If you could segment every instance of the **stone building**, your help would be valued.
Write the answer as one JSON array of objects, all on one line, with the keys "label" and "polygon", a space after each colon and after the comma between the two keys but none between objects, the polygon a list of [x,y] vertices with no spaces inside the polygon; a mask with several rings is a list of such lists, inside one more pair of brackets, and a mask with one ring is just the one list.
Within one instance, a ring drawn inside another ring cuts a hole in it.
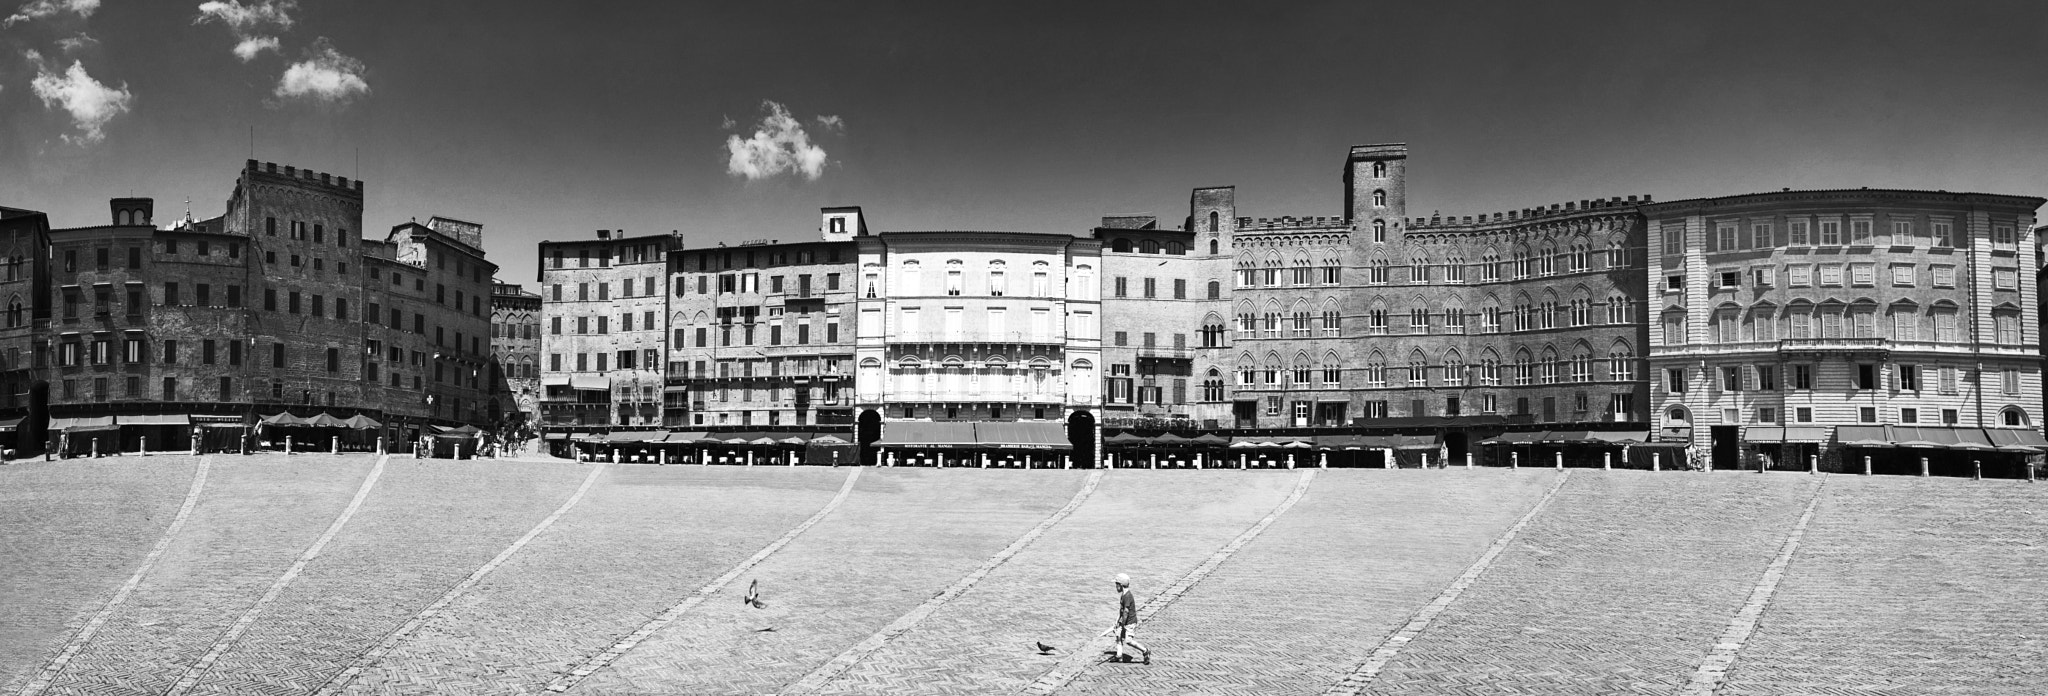
[{"label": "stone building", "polygon": [[595,239],[539,243],[542,263],[539,280],[542,288],[543,351],[541,415],[544,423],[551,426],[615,426],[652,427],[661,425],[664,384],[662,368],[667,349],[668,255],[681,244],[676,235],[627,236],[600,229]]},{"label": "stone building", "polygon": [[483,259],[479,226],[438,217],[428,225],[400,224],[383,242],[362,239],[363,182],[251,159],[241,170],[223,216],[156,227],[151,199],[113,198],[110,224],[46,231],[47,264],[13,292],[49,297],[42,319],[10,327],[33,336],[26,346],[40,387],[24,386],[20,394],[48,388],[49,417],[62,429],[118,430],[106,447],[185,449],[202,432],[211,446],[231,447],[240,437],[231,431],[281,411],[367,416],[394,428],[384,434],[401,439],[423,424],[483,423],[488,412],[476,374],[485,362],[488,320],[481,303],[493,265]]},{"label": "stone building", "polygon": [[0,323],[0,445],[23,453],[37,450],[44,436],[40,425],[45,421],[48,403],[47,384],[39,380],[37,358],[46,358],[39,351],[43,344],[38,339],[41,328],[49,322],[48,244],[49,224],[47,214],[34,211],[0,207],[0,261],[6,268],[0,275],[0,302],[5,302],[6,319]]},{"label": "stone building", "polygon": [[[1229,422],[1231,413],[1224,386],[1232,362],[1220,349],[1225,345],[1222,333],[1229,306],[1224,283],[1230,277],[1231,255],[1207,251],[1222,248],[1213,235],[1197,242],[1194,228],[1161,228],[1152,215],[1106,217],[1092,235],[1100,242],[1103,270],[1100,282],[1104,306],[1102,425],[1122,427],[1216,428]],[[1229,189],[1198,191],[1195,198],[1229,195]]]},{"label": "stone building", "polygon": [[1658,325],[1649,342],[1656,426],[1691,441],[1695,452],[1714,468],[1770,466],[1859,472],[1865,465],[1902,474],[1926,467],[1953,471],[1976,462],[2015,467],[2019,447],[2041,444],[2036,424],[2042,394],[2038,306],[2039,240],[2024,240],[2042,198],[1970,193],[1860,189],[1780,192],[1667,202],[1642,208],[1657,239],[1652,286]]},{"label": "stone building", "polygon": [[520,284],[493,282],[491,300],[492,315],[491,344],[492,358],[490,395],[503,417],[498,421],[502,425],[516,423],[537,425],[539,418],[542,298],[539,294],[527,291]]},{"label": "stone building", "polygon": [[[856,401],[861,410],[859,439],[884,446],[921,447],[919,441],[948,440],[948,447],[990,449],[1018,446],[1071,447],[1074,459],[1091,462],[1095,449],[1102,374],[1101,242],[1068,234],[996,232],[889,232],[860,237]],[[929,427],[903,423],[1005,423],[995,428]]]},{"label": "stone building", "polygon": [[[857,208],[841,218],[828,208],[825,240],[790,243],[771,241],[728,247],[670,252],[673,294],[668,315],[670,332],[666,424],[676,427],[701,428],[781,426],[846,426],[852,422],[853,309],[856,248],[851,238],[864,232]],[[834,220],[855,227],[836,234],[830,231]]]},{"label": "stone building", "polygon": [[416,426],[422,422],[495,423],[497,418],[487,382],[492,339],[488,307],[496,264],[486,261],[481,246],[481,225],[435,216],[426,225],[410,222],[394,226],[383,241],[364,241],[365,301],[362,323],[366,325],[363,366],[365,387],[406,430],[408,440],[427,433]]}]

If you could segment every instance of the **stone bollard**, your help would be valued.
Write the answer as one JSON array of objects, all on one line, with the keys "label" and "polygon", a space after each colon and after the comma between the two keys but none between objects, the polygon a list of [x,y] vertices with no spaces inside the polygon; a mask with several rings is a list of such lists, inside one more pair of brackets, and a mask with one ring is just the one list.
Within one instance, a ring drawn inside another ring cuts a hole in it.
[{"label": "stone bollard", "polygon": [[1511,452],[1511,469],[1519,469],[1519,452]]},{"label": "stone bollard", "polygon": [[1657,472],[1661,471],[1661,453],[1653,452],[1652,455],[1652,471]]},{"label": "stone bollard", "polygon": [[1982,480],[1982,471],[1981,460],[1972,459],[1973,471],[1972,480]]},{"label": "stone bollard", "polygon": [[1929,458],[1925,457],[1920,457],[1920,469],[1919,476],[1926,477],[1930,475],[1930,469]]},{"label": "stone bollard", "polygon": [[1872,457],[1868,455],[1864,456],[1862,461],[1863,467],[1862,474],[1866,476],[1872,475]]},{"label": "stone bollard", "polygon": [[1818,454],[1813,455],[1809,455],[1809,474],[1818,474]]},{"label": "stone bollard", "polygon": [[1612,452],[1603,453],[1603,470],[1611,470],[1612,458]]}]

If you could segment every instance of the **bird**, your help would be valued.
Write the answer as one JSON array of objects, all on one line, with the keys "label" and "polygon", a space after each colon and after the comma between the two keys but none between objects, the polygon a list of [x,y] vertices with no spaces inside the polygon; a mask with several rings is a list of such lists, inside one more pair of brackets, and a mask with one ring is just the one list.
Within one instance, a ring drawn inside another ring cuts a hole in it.
[{"label": "bird", "polygon": [[1058,651],[1058,648],[1046,644],[1042,642],[1035,642],[1035,646],[1039,654],[1044,655],[1048,655]]},{"label": "bird", "polygon": [[743,604],[758,609],[765,609],[768,605],[759,599],[758,578],[750,582],[750,586],[743,598]]}]

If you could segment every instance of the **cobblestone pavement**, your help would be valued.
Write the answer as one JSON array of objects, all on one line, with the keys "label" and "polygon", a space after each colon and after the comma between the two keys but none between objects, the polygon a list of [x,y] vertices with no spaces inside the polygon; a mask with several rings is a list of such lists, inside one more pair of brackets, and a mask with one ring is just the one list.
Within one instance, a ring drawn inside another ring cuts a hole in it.
[{"label": "cobblestone pavement", "polygon": [[2048,694],[2048,539],[2048,488],[2020,481],[1959,482],[1954,480],[1835,476],[1760,626],[1737,657],[1722,694],[1772,696],[1835,694]]},{"label": "cobblestone pavement", "polygon": [[572,464],[538,464],[393,458],[371,496],[345,528],[214,666],[201,677],[193,694],[306,693],[318,687],[348,662],[487,561],[566,500],[590,469]]},{"label": "cobblestone pavement", "polygon": [[1082,484],[1087,472],[885,468],[868,471],[840,510],[754,569],[749,577],[761,580],[767,610],[747,608],[740,602],[745,583],[734,584],[575,689],[572,694],[655,693],[721,694],[771,692],[797,679],[940,592],[1067,503]]},{"label": "cobblestone pavement", "polygon": [[1100,664],[1073,681],[1061,694],[1320,694],[1469,567],[1491,543],[1536,503],[1556,478],[1550,470],[1510,472],[1505,470],[1385,471],[1330,470],[1323,472],[1306,498],[1188,594],[1141,626],[1141,638],[1155,653],[1153,665]]},{"label": "cobblestone pavement", "polygon": [[[531,694],[579,661],[607,647],[810,516],[836,493],[848,470],[804,467],[614,467],[610,467],[584,499],[551,528],[348,686],[349,694]],[[823,553],[819,560],[838,561]]]},{"label": "cobblestone pavement", "polygon": [[1364,694],[1671,694],[1684,685],[1751,592],[1820,481],[1807,475],[1660,474],[1626,471],[1575,471],[1559,493],[1466,593],[1395,657]]},{"label": "cobblestone pavement", "polygon": [[0,693],[15,693],[125,582],[160,538],[186,497],[198,458],[178,456],[109,458],[44,462],[31,460],[0,466],[0,599]]},{"label": "cobblestone pavement", "polygon": [[1140,603],[1170,586],[1275,508],[1296,487],[1297,471],[1188,471],[1114,470],[1107,475],[1089,501],[969,591],[828,685],[821,693],[922,694],[1012,692],[1029,684],[1066,655],[1039,656],[1029,647],[1038,641],[1075,651],[1115,623],[1116,596],[1111,579],[1119,572],[1130,574]]},{"label": "cobblestone pavement", "polygon": [[187,666],[204,654],[238,616],[328,527],[353,496],[373,464],[374,456],[303,455],[290,457],[214,458],[205,491],[184,527],[147,578],[63,670],[46,694],[160,694],[173,686]]}]

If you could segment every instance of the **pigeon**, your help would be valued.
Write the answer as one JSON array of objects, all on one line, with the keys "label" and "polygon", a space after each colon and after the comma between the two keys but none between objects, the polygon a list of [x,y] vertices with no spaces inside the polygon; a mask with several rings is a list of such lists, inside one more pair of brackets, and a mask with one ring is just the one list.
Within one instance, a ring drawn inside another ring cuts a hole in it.
[{"label": "pigeon", "polygon": [[1035,646],[1039,654],[1044,655],[1048,655],[1058,651],[1058,648],[1046,644],[1042,642],[1035,642]]},{"label": "pigeon", "polygon": [[757,609],[765,609],[768,605],[759,599],[758,583],[758,579],[750,582],[749,588],[746,594],[743,598],[743,604],[750,606]]}]

